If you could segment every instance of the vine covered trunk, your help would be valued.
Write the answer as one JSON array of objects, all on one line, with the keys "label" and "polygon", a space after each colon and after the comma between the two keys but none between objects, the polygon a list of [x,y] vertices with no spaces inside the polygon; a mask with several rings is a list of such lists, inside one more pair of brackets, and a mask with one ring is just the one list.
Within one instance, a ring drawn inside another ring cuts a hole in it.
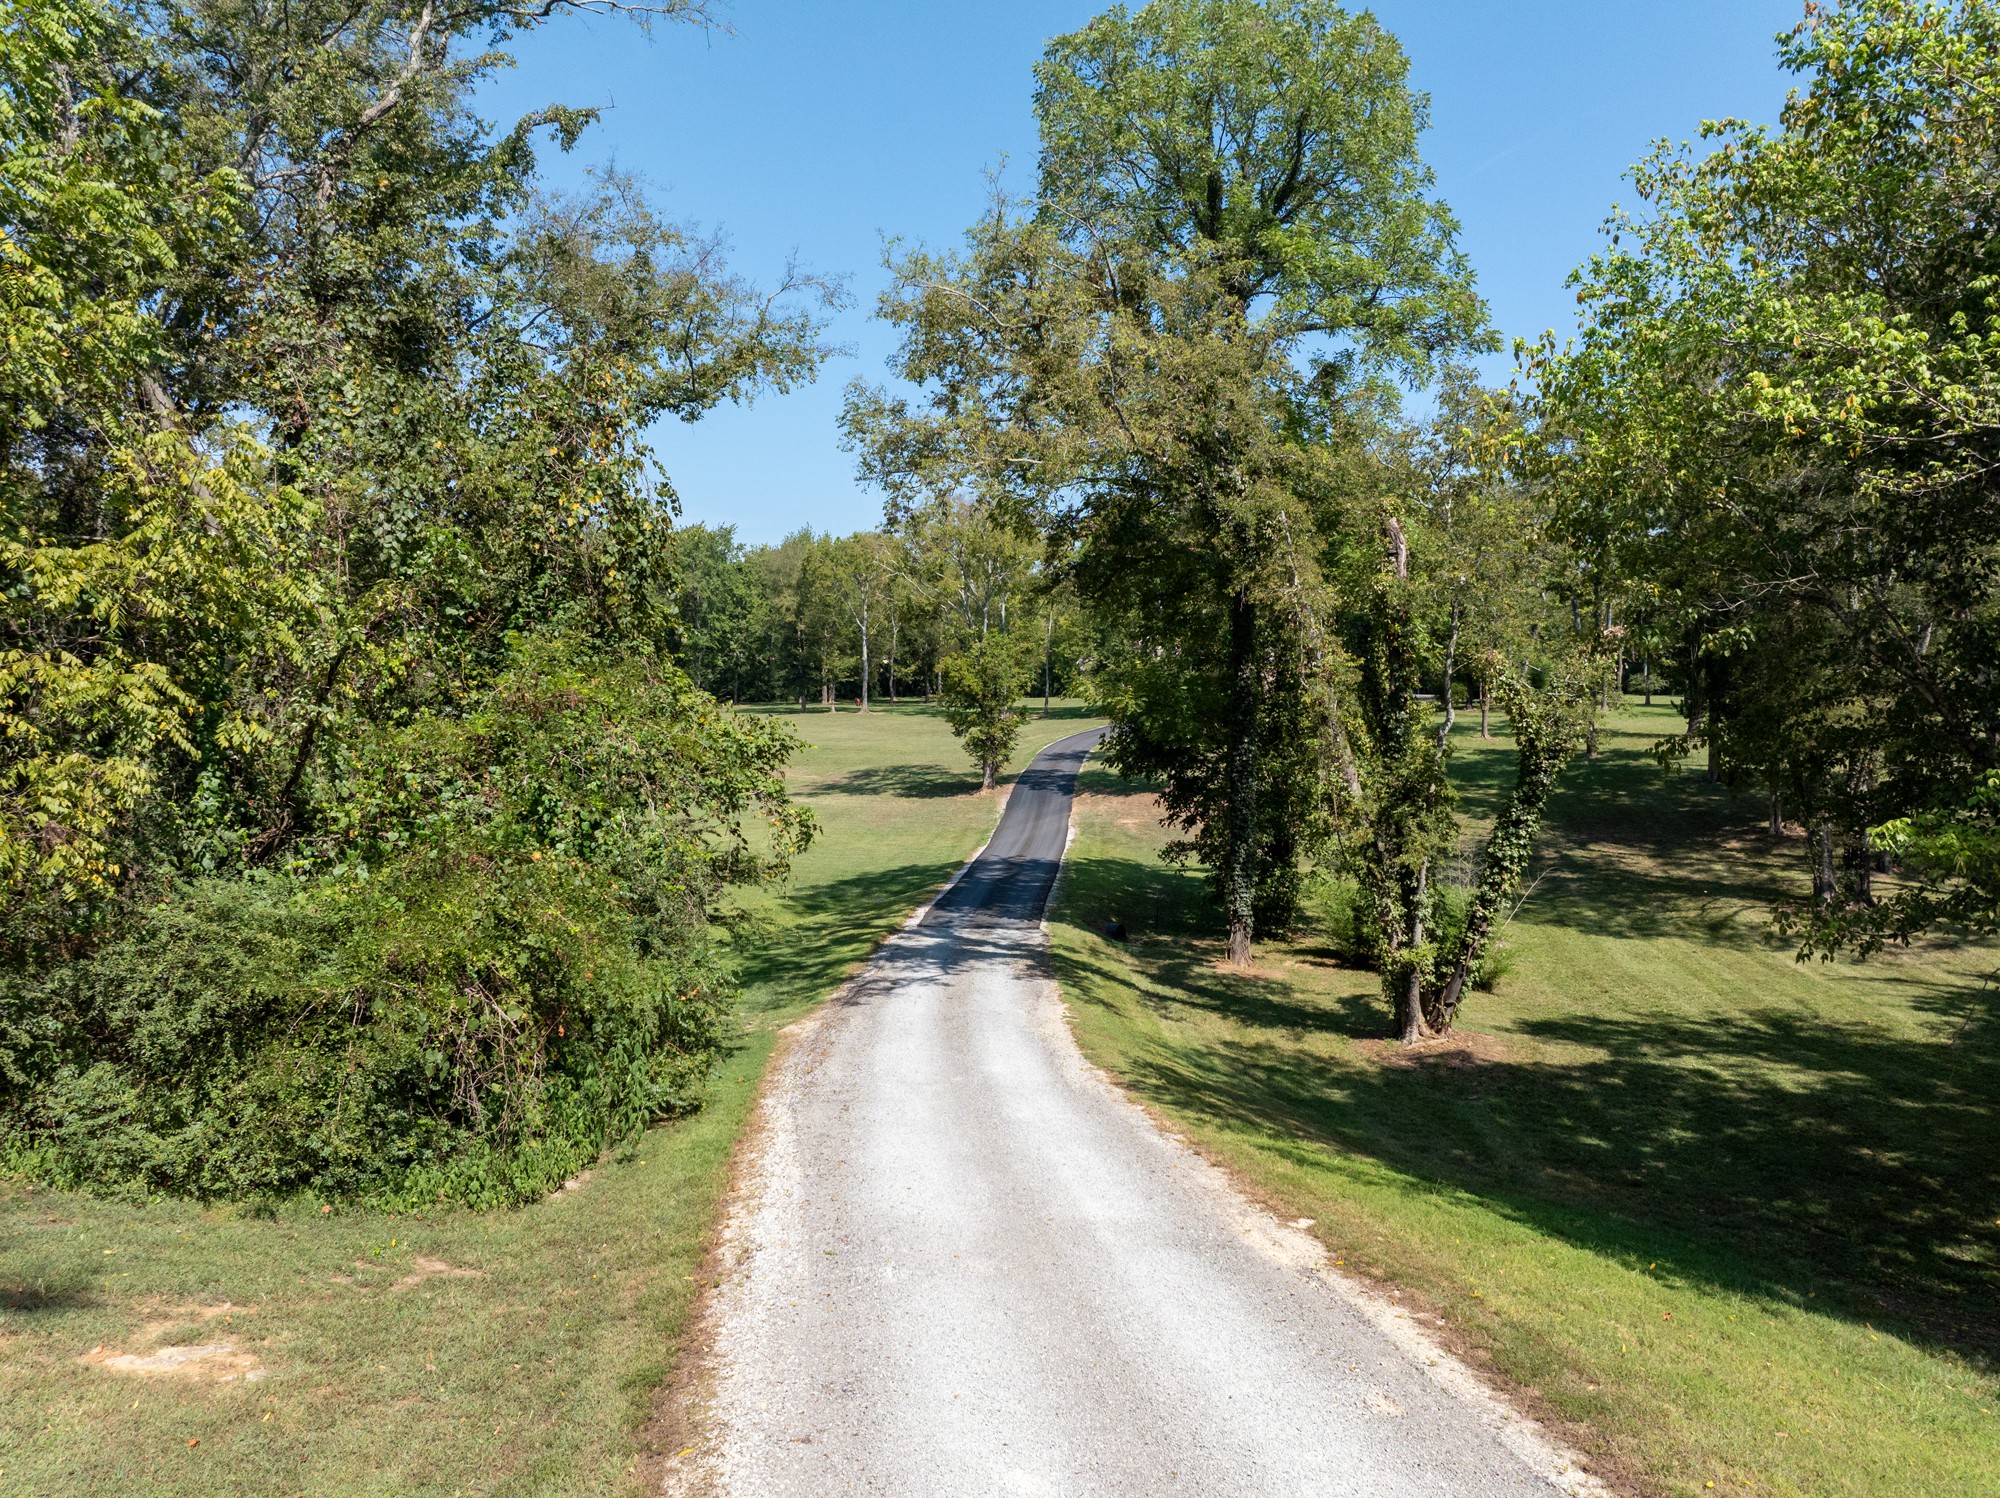
[{"label": "vine covered trunk", "polygon": [[1255,649],[1256,609],[1246,592],[1237,591],[1230,603],[1230,712],[1225,814],[1227,864],[1224,883],[1227,923],[1227,961],[1233,965],[1247,966],[1252,959],[1253,915],[1257,881],[1257,751],[1259,686]]},{"label": "vine covered trunk", "polygon": [[1405,749],[1426,751],[1436,779],[1410,773],[1393,791],[1402,804],[1378,809],[1373,830],[1372,873],[1383,944],[1383,995],[1393,1010],[1396,1035],[1407,1045],[1449,1032],[1467,992],[1486,962],[1522,884],[1549,799],[1566,764],[1583,745],[1599,683],[1580,681],[1547,693],[1534,694],[1520,681],[1502,676],[1495,690],[1514,727],[1517,749],[1516,780],[1483,846],[1462,921],[1447,919],[1436,887],[1434,846],[1421,841],[1424,823],[1440,809],[1430,798],[1443,796],[1447,745],[1442,736]]}]

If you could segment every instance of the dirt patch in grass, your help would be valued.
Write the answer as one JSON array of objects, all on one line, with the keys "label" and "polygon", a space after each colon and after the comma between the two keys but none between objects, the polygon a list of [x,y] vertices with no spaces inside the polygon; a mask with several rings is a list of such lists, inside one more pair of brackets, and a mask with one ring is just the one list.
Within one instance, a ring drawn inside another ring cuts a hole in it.
[{"label": "dirt patch in grass", "polygon": [[244,1350],[233,1335],[215,1335],[208,1329],[219,1320],[227,1327],[238,1316],[255,1308],[224,1302],[209,1305],[185,1304],[152,1307],[153,1318],[138,1328],[122,1348],[99,1344],[80,1361],[113,1375],[150,1378],[165,1377],[191,1382],[224,1383],[261,1380],[268,1374],[257,1354]]},{"label": "dirt patch in grass", "polygon": [[438,1259],[418,1256],[413,1259],[411,1272],[394,1282],[389,1288],[397,1291],[412,1288],[434,1278],[483,1278],[483,1271],[454,1265]]},{"label": "dirt patch in grass", "polygon": [[217,1383],[260,1380],[268,1374],[256,1354],[242,1350],[232,1339],[207,1343],[166,1345],[146,1352],[119,1352],[99,1346],[81,1360],[106,1372],[123,1376],[168,1377]]},{"label": "dirt patch in grass", "polygon": [[[1104,816],[1122,829],[1149,829],[1158,827],[1161,810],[1157,797],[1140,794],[1126,795],[1080,789],[1073,800],[1078,813]],[[1090,765],[1085,774],[1104,775],[1101,766]]]},{"label": "dirt patch in grass", "polygon": [[1504,1037],[1454,1029],[1450,1034],[1407,1045],[1388,1039],[1360,1039],[1353,1042],[1354,1054],[1384,1066],[1407,1068],[1441,1067],[1463,1071],[1515,1060],[1517,1048]]}]

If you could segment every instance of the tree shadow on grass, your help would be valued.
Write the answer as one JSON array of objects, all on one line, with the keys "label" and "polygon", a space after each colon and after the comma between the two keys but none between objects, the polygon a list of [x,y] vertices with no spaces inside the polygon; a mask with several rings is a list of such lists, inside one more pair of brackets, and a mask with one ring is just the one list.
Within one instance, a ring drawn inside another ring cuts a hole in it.
[{"label": "tree shadow on grass", "polygon": [[1104,765],[1099,759],[1094,756],[1086,760],[1078,776],[1075,793],[1080,796],[1090,795],[1139,796],[1151,793],[1152,788],[1124,778]]},{"label": "tree shadow on grass", "polygon": [[1638,868],[1622,854],[1552,841],[1537,862],[1539,877],[1514,918],[1524,924],[1559,927],[1602,937],[1648,939],[1691,936],[1711,945],[1745,951],[1782,951],[1788,947],[1770,925],[1774,880],[1762,867],[1763,849],[1743,848],[1730,873],[1658,865]]},{"label": "tree shadow on grass", "polygon": [[[1757,1006],[1708,1022],[1666,1012],[1572,1013],[1524,1021],[1521,1054],[1384,1059],[1297,1048],[1308,1035],[1382,1036],[1385,1012],[1373,989],[1321,997],[1215,967],[1212,952],[1167,933],[1132,943],[1150,987],[1144,1002],[1167,1018],[1198,1013],[1230,1022],[1185,1043],[1172,1027],[1123,1063],[1127,1084],[1152,1103],[1238,1128],[1266,1129],[1374,1159],[1436,1189],[1464,1194],[1591,1251],[1660,1263],[1685,1277],[1899,1328],[1915,1339],[2000,1367],[2000,1008],[1991,992],[1917,976],[1901,977],[1912,1007],[1948,1019],[1938,1038],[1911,1038],[1786,1008]],[[1126,899],[1171,876],[1132,861],[1080,862],[1072,878],[1078,920],[1105,891]],[[1063,979],[1114,993],[1129,975],[1102,947],[1064,955]]]},{"label": "tree shadow on grass", "polygon": [[[1910,971],[1878,975],[1880,990],[1939,1023],[1921,1036],[1744,998],[1705,1017],[1633,1006],[1539,1015],[1517,1022],[1523,1040],[1427,1057],[1300,1045],[1303,1036],[1382,1037],[1387,1016],[1367,974],[1347,993],[1312,994],[1216,968],[1212,916],[1193,879],[1136,859],[1092,858],[1076,863],[1066,904],[1081,924],[1125,911],[1150,1006],[1165,1018],[1207,1016],[1228,1024],[1164,1028],[1123,1064],[1129,1086],[1162,1107],[1371,1158],[1440,1193],[1469,1195],[1550,1235],[1716,1285],[1899,1328],[1914,1339],[2000,1367],[2000,988]],[[1558,862],[1518,918],[1609,937],[1668,936],[1747,949],[1775,944],[1755,916],[1797,881],[1798,843],[1767,838],[1761,798],[1660,769],[1645,732],[1607,733],[1599,759],[1575,764],[1551,807],[1549,845]],[[1495,809],[1513,775],[1512,747],[1501,742],[1452,762],[1468,814]],[[1106,947],[1064,952],[1065,980],[1096,978],[1114,994],[1130,975]],[[1105,776],[1099,794],[1133,794],[1138,788]],[[1326,951],[1294,945],[1289,955],[1325,959]]]},{"label": "tree shadow on grass", "polygon": [[[1767,922],[1772,903],[1803,878],[1802,841],[1771,837],[1765,829],[1766,805],[1761,796],[1708,782],[1688,771],[1664,772],[1646,741],[1628,733],[1607,741],[1597,759],[1574,761],[1552,799],[1536,865],[1541,874],[1516,919],[1604,936],[1647,938],[1687,936],[1742,950],[1783,948]],[[1453,758],[1451,773],[1464,812],[1474,817],[1494,814],[1511,785],[1515,767],[1511,746],[1496,745]]]},{"label": "tree shadow on grass", "polygon": [[11,1317],[31,1319],[37,1315],[60,1314],[98,1304],[86,1273],[74,1268],[66,1268],[57,1275],[31,1274],[12,1272],[0,1273],[0,1309]]},{"label": "tree shadow on grass", "polygon": [[[1163,992],[1160,1003],[1232,1018],[1274,1030],[1338,1034],[1356,1038],[1383,1034],[1384,1022],[1379,1003],[1369,994],[1344,996],[1329,1004],[1311,1000],[1293,1001],[1264,974],[1236,972],[1219,965],[1220,948],[1203,940],[1220,922],[1204,881],[1192,871],[1175,871],[1130,859],[1086,855],[1069,859],[1060,904],[1072,920],[1096,932],[1115,924],[1125,927],[1131,950],[1145,963],[1148,976]],[[1340,966],[1329,948],[1290,948],[1287,956],[1320,965]]]},{"label": "tree shadow on grass", "polygon": [[934,764],[906,763],[862,767],[821,784],[812,790],[812,796],[844,795],[861,796],[887,795],[910,799],[933,799],[968,794],[979,790],[978,778],[974,774],[950,771]]},{"label": "tree shadow on grass", "polygon": [[955,861],[912,863],[818,884],[786,896],[787,919],[752,917],[737,936],[737,976],[755,1008],[773,1008],[818,998],[839,983],[852,965],[916,906],[924,903],[950,879],[959,866]]}]

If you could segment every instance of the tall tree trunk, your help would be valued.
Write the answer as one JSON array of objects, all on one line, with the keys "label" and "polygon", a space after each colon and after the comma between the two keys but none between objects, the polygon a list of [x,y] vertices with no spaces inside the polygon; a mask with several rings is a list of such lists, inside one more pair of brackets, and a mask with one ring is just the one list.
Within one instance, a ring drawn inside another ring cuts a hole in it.
[{"label": "tall tree trunk", "polygon": [[1248,594],[1238,591],[1230,602],[1230,713],[1225,792],[1225,865],[1223,881],[1227,922],[1227,962],[1246,967],[1252,960],[1253,914],[1257,875],[1257,767],[1259,686],[1256,655],[1256,613]]},{"label": "tall tree trunk", "polygon": [[1446,751],[1456,719],[1453,689],[1456,647],[1459,635],[1462,609],[1460,603],[1454,599],[1450,615],[1450,625],[1445,645],[1443,660],[1443,721],[1438,733],[1437,744],[1440,754]]},{"label": "tall tree trunk", "polygon": [[1402,910],[1408,929],[1400,933],[1390,959],[1394,975],[1398,1038],[1407,1044],[1431,1037],[1434,1032],[1428,1021],[1424,999],[1424,968],[1416,955],[1422,948],[1427,933],[1423,915],[1427,900],[1429,868],[1427,863],[1417,869],[1414,878],[1396,876],[1403,887],[1401,894]]},{"label": "tall tree trunk", "polygon": [[1864,832],[1857,829],[1849,834],[1843,860],[1848,879],[1848,897],[1860,905],[1873,905],[1872,885],[1875,857]]},{"label": "tall tree trunk", "polygon": [[870,615],[868,606],[864,601],[859,615],[861,668],[859,710],[865,713],[870,710],[871,660],[870,645]]},{"label": "tall tree trunk", "polygon": [[1491,947],[1508,901],[1514,896],[1524,878],[1548,800],[1575,747],[1574,731],[1548,716],[1512,709],[1517,747],[1516,782],[1487,839],[1478,878],[1455,949],[1446,954],[1446,979],[1424,1008],[1423,1023],[1431,1034],[1443,1034],[1452,1027],[1466,988]]},{"label": "tall tree trunk", "polygon": [[1706,765],[1703,778],[1714,783],[1719,777],[1712,729],[1710,703],[1710,686],[1697,649],[1690,648],[1688,671],[1684,702],[1689,740],[1701,737],[1706,741]]},{"label": "tall tree trunk", "polygon": [[1412,964],[1399,997],[1398,1035],[1400,1042],[1407,1045],[1431,1038],[1433,1033],[1425,1021],[1420,971]]},{"label": "tall tree trunk", "polygon": [[1724,778],[1724,766],[1720,756],[1717,738],[1718,715],[1716,706],[1718,696],[1712,662],[1703,698],[1703,731],[1706,741],[1706,779],[1711,783],[1721,783]]},{"label": "tall tree trunk", "polygon": [[[1608,711],[1614,704],[1614,695],[1622,692],[1623,649],[1622,644],[1616,653],[1611,671],[1607,676],[1600,678],[1600,694],[1599,707],[1601,711]],[[1607,636],[1615,624],[1615,603],[1608,599],[1604,604],[1601,615],[1601,631]],[[1592,749],[1594,757],[1595,746],[1593,742]]]},{"label": "tall tree trunk", "polygon": [[1644,702],[1649,708],[1652,704],[1652,689],[1650,675],[1650,656],[1648,654],[1642,658],[1642,675],[1644,686]]},{"label": "tall tree trunk", "polygon": [[1394,765],[1383,799],[1394,811],[1373,821],[1376,873],[1383,887],[1377,897],[1378,917],[1386,948],[1383,965],[1384,992],[1394,1009],[1399,1035],[1408,1042],[1428,1035],[1423,1008],[1424,965],[1421,956],[1425,939],[1429,862],[1420,858],[1412,868],[1405,839],[1411,832],[1411,814],[1420,818],[1432,790],[1429,773],[1420,773],[1417,784],[1402,783],[1420,758],[1415,696],[1421,685],[1421,660],[1409,597],[1409,550],[1407,533],[1396,516],[1383,515],[1387,573],[1394,581],[1377,595],[1380,637],[1376,711],[1380,719],[1378,750]]},{"label": "tall tree trunk", "polygon": [[1044,717],[1048,715],[1051,709],[1052,695],[1052,650],[1053,628],[1053,601],[1048,608],[1045,636],[1044,687]]},{"label": "tall tree trunk", "polygon": [[1811,823],[1810,848],[1812,860],[1813,895],[1815,907],[1822,912],[1830,911],[1837,894],[1837,882],[1835,866],[1835,835],[1831,819],[1821,815]]},{"label": "tall tree trunk", "polygon": [[1492,736],[1490,729],[1490,684],[1483,676],[1479,682],[1479,702],[1480,718],[1479,737],[1483,740],[1489,740]]},{"label": "tall tree trunk", "polygon": [[1770,795],[1768,829],[1769,835],[1775,839],[1783,836],[1784,829],[1781,791],[1774,788]]}]

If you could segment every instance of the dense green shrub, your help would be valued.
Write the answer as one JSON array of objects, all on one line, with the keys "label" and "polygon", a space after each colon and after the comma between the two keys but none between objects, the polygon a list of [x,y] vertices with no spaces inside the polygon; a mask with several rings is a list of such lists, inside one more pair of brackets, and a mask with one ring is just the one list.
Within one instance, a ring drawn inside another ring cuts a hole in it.
[{"label": "dense green shrub", "polygon": [[20,999],[61,1021],[60,1033],[21,1069],[37,1076],[15,1140],[43,1175],[69,1186],[227,1198],[313,1192],[490,1201],[537,1194],[590,1160],[606,1143],[690,1102],[716,1036],[718,977],[707,949],[651,960],[634,955],[619,904],[557,872],[460,860],[456,867],[399,869],[352,901],[336,888],[291,889],[280,881],[205,881],[184,887],[90,959],[58,967]]},{"label": "dense green shrub", "polygon": [[5,1079],[5,1144],[17,1163],[66,1186],[235,1198],[315,1193],[487,1204],[535,1195],[574,1172],[606,1146],[692,1104],[718,1040],[727,990],[712,918],[723,885],[767,870],[809,835],[810,821],[783,801],[780,773],[792,739],[781,726],[721,710],[670,668],[585,671],[557,650],[535,648],[497,682],[482,711],[460,721],[421,720],[363,746],[338,782],[344,803],[289,871],[179,880],[121,915],[115,936],[87,955],[7,976],[0,991],[0,1069]]},{"label": "dense green shrub", "polygon": [[120,911],[97,950],[0,977],[0,1072],[4,1072],[4,1145],[17,1166],[66,1186],[217,1198],[271,1198],[296,1192],[490,1204],[537,1195],[651,1121],[693,1104],[718,1038],[727,992],[711,920],[722,887],[772,869],[810,834],[810,819],[785,801],[780,775],[793,740],[782,726],[720,709],[668,666],[591,667],[550,644],[528,646],[467,718],[420,718],[362,741],[327,783],[334,801],[287,870],[177,880]]},{"label": "dense green shrub", "polygon": [[780,775],[792,738],[781,726],[721,710],[669,667],[586,671],[554,649],[535,648],[497,682],[482,711],[459,721],[418,720],[351,755],[322,847],[308,846],[289,871],[179,880],[121,915],[115,936],[87,955],[8,976],[0,993],[0,1064],[6,1084],[5,1143],[18,1163],[67,1186],[233,1198],[317,1193],[489,1203],[539,1194],[616,1141],[692,1104],[719,1037],[727,990],[712,918],[723,885],[764,872],[810,834],[805,813],[784,803]]}]

